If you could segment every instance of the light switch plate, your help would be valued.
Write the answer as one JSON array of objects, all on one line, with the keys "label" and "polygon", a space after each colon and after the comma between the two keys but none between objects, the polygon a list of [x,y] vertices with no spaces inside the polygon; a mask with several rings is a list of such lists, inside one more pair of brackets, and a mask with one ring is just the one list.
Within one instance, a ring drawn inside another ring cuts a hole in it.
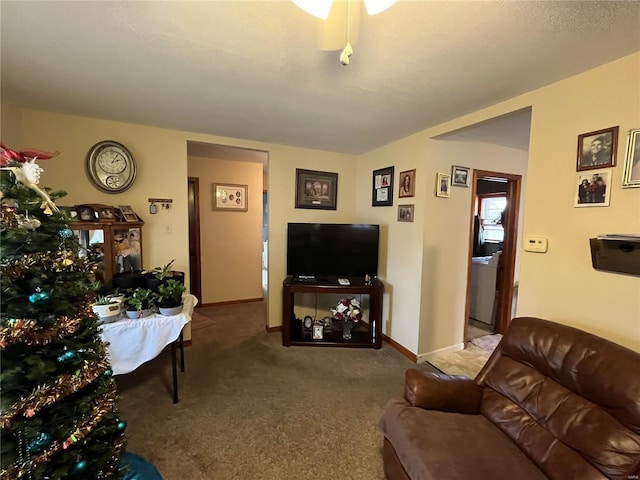
[{"label": "light switch plate", "polygon": [[542,253],[546,253],[548,249],[548,238],[529,236],[524,238],[524,250],[529,252]]}]

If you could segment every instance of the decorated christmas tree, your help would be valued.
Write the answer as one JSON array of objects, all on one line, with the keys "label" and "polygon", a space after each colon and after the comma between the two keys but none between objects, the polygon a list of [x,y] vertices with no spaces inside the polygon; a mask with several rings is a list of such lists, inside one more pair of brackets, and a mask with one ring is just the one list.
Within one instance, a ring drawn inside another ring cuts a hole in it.
[{"label": "decorated christmas tree", "polygon": [[52,158],[57,154],[34,150],[17,152],[0,145],[1,205],[0,231],[1,275],[0,375],[1,479],[116,479],[124,476],[119,459],[125,443],[125,422],[119,417],[116,405],[116,386],[98,330],[98,322],[90,307],[95,295],[92,285],[96,265],[86,253],[80,250],[67,218],[53,202],[65,194],[38,187],[41,169],[34,161]]}]

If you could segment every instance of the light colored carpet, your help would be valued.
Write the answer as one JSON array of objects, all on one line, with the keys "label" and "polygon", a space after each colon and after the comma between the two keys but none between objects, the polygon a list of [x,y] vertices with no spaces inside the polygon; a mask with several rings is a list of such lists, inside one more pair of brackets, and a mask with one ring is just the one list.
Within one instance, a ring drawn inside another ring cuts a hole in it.
[{"label": "light colored carpet", "polygon": [[170,394],[171,377],[170,356],[165,352],[130,374],[116,377],[120,398],[120,417],[127,421],[128,450],[144,457],[155,465],[165,480],[338,480],[384,480],[381,449],[383,438],[377,426],[384,407],[389,398],[402,396],[404,387],[404,371],[416,365],[385,343],[381,350],[365,349],[308,347],[283,347],[280,333],[265,333],[265,304],[259,303],[197,309],[201,313],[216,320],[214,324],[193,332],[191,347],[186,348],[186,372],[179,374],[180,402],[173,406]]},{"label": "light colored carpet", "polygon": [[455,352],[430,360],[429,363],[444,373],[455,375],[464,375],[473,379],[480,371],[503,336],[499,334],[494,334],[476,338],[468,342],[465,349]]},{"label": "light colored carpet", "polygon": [[199,330],[205,328],[209,327],[216,324],[215,319],[205,316],[196,311],[192,314],[191,327],[191,331]]}]

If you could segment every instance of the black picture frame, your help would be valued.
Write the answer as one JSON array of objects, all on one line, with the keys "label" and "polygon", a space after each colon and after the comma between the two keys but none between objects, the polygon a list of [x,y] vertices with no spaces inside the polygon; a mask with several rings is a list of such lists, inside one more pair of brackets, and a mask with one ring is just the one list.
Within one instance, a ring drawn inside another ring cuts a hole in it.
[{"label": "black picture frame", "polygon": [[392,206],[393,204],[394,167],[393,166],[372,171],[372,206]]},{"label": "black picture frame", "polygon": [[333,210],[337,210],[337,197],[338,175],[337,173],[300,169],[296,169],[296,181],[295,208]]},{"label": "black picture frame", "polygon": [[618,137],[619,125],[601,130],[585,133],[578,136],[577,166],[576,171],[580,171],[606,168],[616,166],[616,161],[617,141]]}]

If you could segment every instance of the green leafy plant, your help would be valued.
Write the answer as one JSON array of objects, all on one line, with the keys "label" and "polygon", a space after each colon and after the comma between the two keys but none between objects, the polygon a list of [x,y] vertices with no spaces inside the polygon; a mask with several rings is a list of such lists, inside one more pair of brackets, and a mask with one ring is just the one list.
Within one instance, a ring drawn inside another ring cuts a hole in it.
[{"label": "green leafy plant", "polygon": [[165,278],[169,278],[173,276],[172,266],[175,261],[175,258],[168,263],[160,267],[154,267],[151,271],[155,276],[156,279],[160,280],[164,280]]},{"label": "green leafy plant", "polygon": [[126,300],[127,304],[134,307],[138,311],[145,310],[154,306],[157,298],[156,294],[152,290],[144,288],[138,287],[130,292]]},{"label": "green leafy plant", "polygon": [[174,279],[168,279],[165,283],[158,285],[158,301],[162,304],[171,304],[178,305],[182,303],[182,294],[186,291],[186,287],[179,281]]}]

